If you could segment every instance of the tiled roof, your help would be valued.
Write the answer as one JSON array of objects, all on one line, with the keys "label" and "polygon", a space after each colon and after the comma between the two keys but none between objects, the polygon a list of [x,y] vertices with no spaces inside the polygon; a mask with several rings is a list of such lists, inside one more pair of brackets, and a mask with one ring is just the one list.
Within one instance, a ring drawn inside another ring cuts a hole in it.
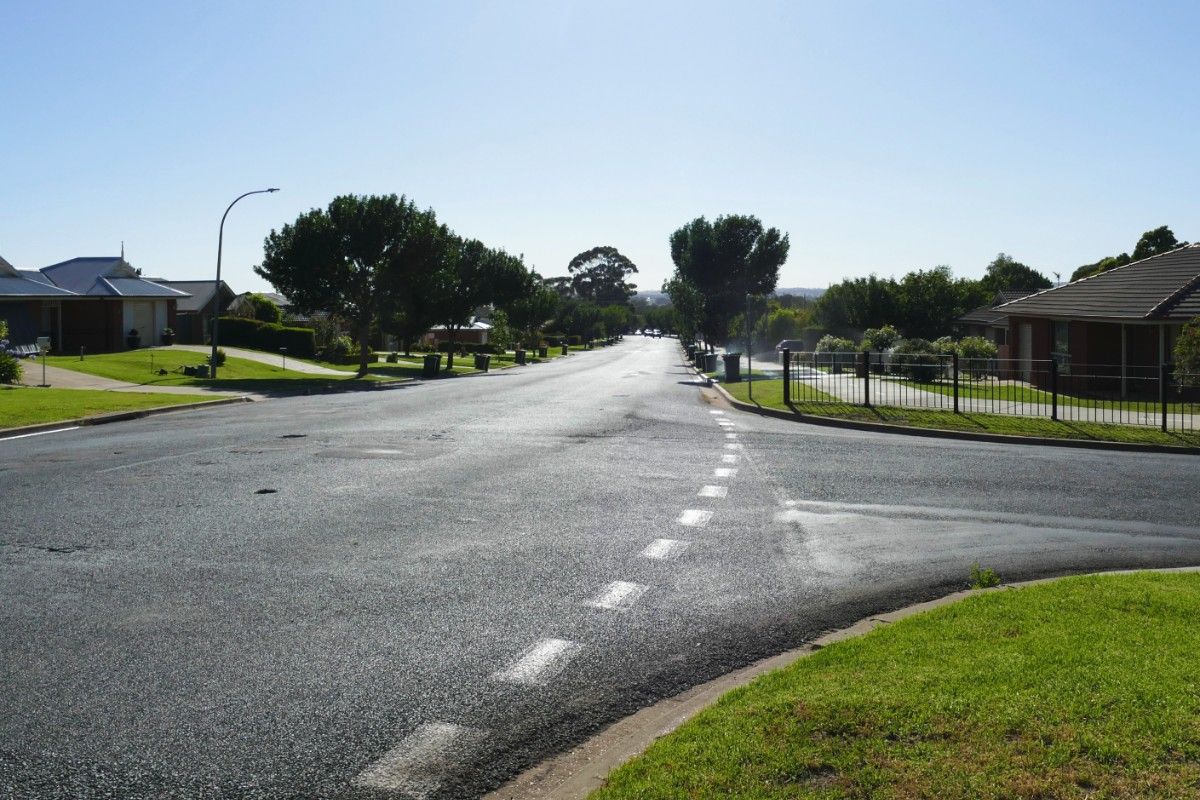
[{"label": "tiled roof", "polygon": [[54,286],[39,273],[25,270],[18,270],[5,260],[0,257],[0,297],[44,298],[73,296],[73,293]]},{"label": "tiled roof", "polygon": [[41,272],[57,286],[80,295],[99,296],[120,296],[178,298],[186,297],[187,294],[152,282],[137,275],[136,271],[120,257],[85,257],[73,259],[43,268]]},{"label": "tiled roof", "polygon": [[1200,314],[1200,244],[1195,244],[1145,259],[1007,303],[999,307],[1006,315],[1013,315],[1067,319],[1152,320],[1188,320]]},{"label": "tiled roof", "polygon": [[984,306],[968,312],[958,317],[955,321],[960,323],[991,326],[1003,323],[1007,319],[1007,314],[996,312],[992,306]]},{"label": "tiled roof", "polygon": [[[212,300],[216,284],[215,280],[181,281],[174,281],[158,279],[154,279],[155,283],[186,293],[191,297],[181,298],[177,304],[177,311],[184,313],[198,312]],[[221,283],[231,300],[233,292],[223,280]]]}]

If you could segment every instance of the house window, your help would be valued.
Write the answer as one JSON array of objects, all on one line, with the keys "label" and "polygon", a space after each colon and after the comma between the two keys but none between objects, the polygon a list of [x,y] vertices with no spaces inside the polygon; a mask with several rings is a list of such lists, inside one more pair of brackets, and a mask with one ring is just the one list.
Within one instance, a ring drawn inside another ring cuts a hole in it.
[{"label": "house window", "polygon": [[1005,329],[994,329],[994,343],[998,346],[1003,346],[1007,344],[1007,335],[1008,331]]}]

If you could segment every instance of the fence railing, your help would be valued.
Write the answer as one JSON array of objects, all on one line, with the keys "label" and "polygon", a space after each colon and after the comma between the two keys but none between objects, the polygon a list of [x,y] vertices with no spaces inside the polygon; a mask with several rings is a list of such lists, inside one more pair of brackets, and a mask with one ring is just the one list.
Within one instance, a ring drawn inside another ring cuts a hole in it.
[{"label": "fence railing", "polygon": [[783,350],[784,402],[901,407],[965,413],[1003,414],[1066,421],[1155,426],[1163,430],[1200,431],[1200,375],[1178,373],[1170,363],[1151,366],[1063,363],[1056,360],[979,358],[961,358],[956,355],[906,354],[879,352],[795,352]]}]

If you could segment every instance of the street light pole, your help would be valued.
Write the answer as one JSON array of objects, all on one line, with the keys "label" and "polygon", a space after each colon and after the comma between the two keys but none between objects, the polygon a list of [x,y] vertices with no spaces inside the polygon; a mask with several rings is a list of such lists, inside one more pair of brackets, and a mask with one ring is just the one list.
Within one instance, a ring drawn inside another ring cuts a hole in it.
[{"label": "street light pole", "polygon": [[223,214],[220,225],[215,289],[214,294],[214,307],[212,327],[212,346],[210,360],[210,375],[214,380],[217,376],[218,333],[220,310],[220,294],[222,253],[223,245],[223,228],[227,215],[234,205],[242,199],[250,195],[262,193],[271,193],[278,192],[278,187],[261,190],[256,190],[244,193],[233,200]]}]

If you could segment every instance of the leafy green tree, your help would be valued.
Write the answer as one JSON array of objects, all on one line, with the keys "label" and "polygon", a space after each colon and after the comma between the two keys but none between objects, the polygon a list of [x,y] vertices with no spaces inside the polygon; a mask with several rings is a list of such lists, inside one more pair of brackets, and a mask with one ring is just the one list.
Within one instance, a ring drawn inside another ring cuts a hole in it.
[{"label": "leafy green tree", "polygon": [[598,246],[576,255],[568,264],[568,270],[571,276],[571,287],[575,296],[594,302],[601,306],[628,303],[635,292],[636,285],[626,282],[627,277],[638,272],[636,265],[613,246]]},{"label": "leafy green tree", "polygon": [[763,333],[761,337],[766,345],[773,346],[786,339],[793,339],[798,337],[803,329],[811,322],[810,316],[800,309],[780,307],[772,310],[763,318]]},{"label": "leafy green tree", "polygon": [[447,359],[447,370],[453,369],[454,352],[461,329],[470,323],[477,308],[488,304],[504,306],[518,296],[527,277],[526,269],[519,258],[513,257],[501,250],[492,250],[476,239],[464,239],[451,235],[448,240],[445,257],[440,269],[434,273],[428,289],[441,323],[448,332],[451,344]]},{"label": "leafy green tree", "polygon": [[1074,270],[1070,278],[1072,282],[1122,266],[1129,264],[1132,260],[1128,253],[1121,253],[1120,255],[1107,257],[1100,260],[1092,264],[1083,265]]},{"label": "leafy green tree", "polygon": [[1191,320],[1183,326],[1173,348],[1173,354],[1175,366],[1175,374],[1181,385],[1188,386],[1195,386],[1200,385],[1200,316]]},{"label": "leafy green tree", "polygon": [[615,336],[628,332],[633,319],[632,311],[625,305],[614,304],[601,307],[600,311],[601,319],[607,336]]},{"label": "leafy green tree", "polygon": [[322,311],[341,317],[350,324],[358,342],[360,356],[359,375],[367,373],[372,327],[395,308],[401,287],[416,274],[436,268],[442,231],[432,210],[420,211],[410,200],[394,195],[378,196],[345,195],[334,198],[326,209],[313,209],[265,238],[263,262],[254,271],[288,296],[296,311],[309,313]]},{"label": "leafy green tree", "polygon": [[560,303],[559,295],[555,290],[547,286],[541,277],[535,272],[529,272],[519,294],[505,302],[501,308],[509,323],[530,347],[538,346],[543,326],[554,317]]},{"label": "leafy green tree", "polygon": [[262,294],[258,293],[248,293],[243,296],[237,316],[249,318],[268,323],[281,323],[283,318],[282,310]]},{"label": "leafy green tree", "polygon": [[944,265],[928,270],[919,270],[906,274],[897,285],[897,295],[900,328],[907,337],[935,338],[949,330],[955,318],[969,309],[967,304],[979,299],[977,294],[971,294],[971,285],[955,281],[949,267]]},{"label": "leafy green tree", "polygon": [[996,292],[1011,291],[1035,292],[1052,287],[1052,282],[1039,272],[1017,261],[1007,254],[1001,252],[987,267],[985,275],[980,282],[983,291],[994,296]]},{"label": "leafy green tree", "polygon": [[677,273],[664,283],[661,290],[671,298],[672,308],[672,328],[686,339],[694,339],[698,334],[704,311],[704,297],[696,287]]},{"label": "leafy green tree", "polygon": [[877,328],[899,319],[900,315],[897,282],[890,278],[879,278],[873,274],[866,278],[848,279],[829,287],[826,291],[814,304],[814,314],[818,322],[827,328],[836,330]]},{"label": "leafy green tree", "polygon": [[675,231],[670,238],[671,253],[677,276],[693,286],[705,300],[698,327],[708,345],[726,339],[732,318],[743,311],[746,295],[764,295],[773,292],[777,284],[779,269],[786,261],[790,245],[788,237],[775,228],[765,228],[759,218],[749,215],[728,215],[717,217],[711,224],[705,217],[699,217]]},{"label": "leafy green tree", "polygon": [[1139,240],[1134,249],[1131,260],[1135,261],[1168,252],[1185,244],[1179,242],[1169,227],[1164,225],[1144,233]]}]

